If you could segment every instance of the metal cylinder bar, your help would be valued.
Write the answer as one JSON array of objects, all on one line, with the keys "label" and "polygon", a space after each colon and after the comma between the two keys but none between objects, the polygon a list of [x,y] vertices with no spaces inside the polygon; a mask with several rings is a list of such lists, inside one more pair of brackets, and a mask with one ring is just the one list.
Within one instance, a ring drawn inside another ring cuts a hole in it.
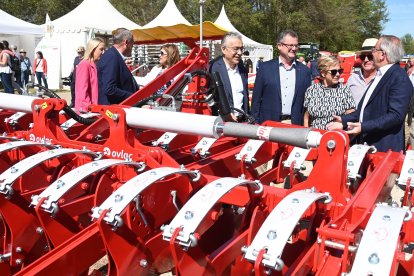
[{"label": "metal cylinder bar", "polygon": [[39,99],[36,97],[26,96],[16,95],[12,94],[0,93],[0,108],[3,109],[17,111],[23,112],[27,112],[31,113],[32,112],[32,108],[31,107],[32,103],[35,99]]},{"label": "metal cylinder bar", "polygon": [[[174,132],[182,134],[197,135],[213,138],[218,138],[223,134],[224,136],[266,140],[273,142],[279,142],[305,148],[318,146],[322,135],[318,132],[312,131],[308,128],[286,128],[268,127],[235,123],[222,123],[221,117],[158,110],[135,108],[125,108],[126,116],[126,121],[129,127]],[[36,97],[0,93],[0,108],[24,112],[32,112],[31,106]]]},{"label": "metal cylinder bar", "polygon": [[312,147],[316,147],[319,145],[320,139],[322,135],[318,132],[312,131],[308,128],[289,128],[271,127],[267,127],[255,125],[249,125],[245,124],[233,123],[229,122],[224,124],[223,129],[223,135],[231,137],[238,137],[254,139],[258,139],[282,143],[304,148]]},{"label": "metal cylinder bar", "polygon": [[135,108],[125,108],[126,116],[126,121],[129,126],[135,128],[143,128],[183,134],[198,135],[205,137],[217,138],[220,136],[216,130],[217,125],[221,122],[221,118],[214,116],[210,116],[177,112],[158,110]]}]

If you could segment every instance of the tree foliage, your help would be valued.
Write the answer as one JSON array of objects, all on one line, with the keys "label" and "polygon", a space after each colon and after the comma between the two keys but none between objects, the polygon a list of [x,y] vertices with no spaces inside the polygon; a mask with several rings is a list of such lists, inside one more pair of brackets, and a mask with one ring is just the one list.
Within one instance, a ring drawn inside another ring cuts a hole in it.
[{"label": "tree foliage", "polygon": [[[278,33],[287,28],[295,30],[299,35],[300,41],[315,42],[320,43],[321,49],[335,52],[341,50],[355,50],[359,49],[364,39],[371,37],[378,37],[388,19],[388,11],[384,0],[249,0],[207,0],[204,4],[203,20],[215,21],[220,12],[222,5],[225,5],[226,11],[230,20],[239,31],[256,41],[267,44],[274,44]],[[24,20],[38,24],[44,23],[46,12],[53,20],[69,12],[82,2],[82,0],[0,0],[0,6],[7,12]],[[144,25],[156,17],[161,11],[168,0],[110,0],[111,4],[127,17],[140,25]],[[199,24],[199,0],[174,0],[183,15],[188,21],[194,24]],[[100,16],[91,11],[91,17]]]},{"label": "tree foliage", "polygon": [[411,34],[405,34],[401,39],[401,41],[405,51],[405,53],[410,54],[414,54],[414,39]]}]

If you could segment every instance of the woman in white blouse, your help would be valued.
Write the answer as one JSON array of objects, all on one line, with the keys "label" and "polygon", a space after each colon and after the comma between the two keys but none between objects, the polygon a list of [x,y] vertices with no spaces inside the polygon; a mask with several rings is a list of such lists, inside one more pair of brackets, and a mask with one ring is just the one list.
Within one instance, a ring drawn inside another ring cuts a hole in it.
[{"label": "woman in white blouse", "polygon": [[[166,44],[161,47],[159,55],[159,65],[153,67],[149,73],[144,77],[137,77],[135,78],[137,82],[140,86],[145,86],[153,80],[158,76],[162,74],[165,70],[169,68],[175,64],[180,60],[180,53],[178,47],[174,44]],[[161,94],[167,89],[166,85],[156,92],[157,94]]]}]

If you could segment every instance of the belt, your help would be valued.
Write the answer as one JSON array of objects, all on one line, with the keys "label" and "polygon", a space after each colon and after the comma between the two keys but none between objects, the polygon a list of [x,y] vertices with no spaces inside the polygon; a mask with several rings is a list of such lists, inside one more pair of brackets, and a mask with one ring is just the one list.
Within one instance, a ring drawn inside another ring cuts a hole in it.
[{"label": "belt", "polygon": [[281,121],[286,120],[291,120],[291,115],[281,115]]}]

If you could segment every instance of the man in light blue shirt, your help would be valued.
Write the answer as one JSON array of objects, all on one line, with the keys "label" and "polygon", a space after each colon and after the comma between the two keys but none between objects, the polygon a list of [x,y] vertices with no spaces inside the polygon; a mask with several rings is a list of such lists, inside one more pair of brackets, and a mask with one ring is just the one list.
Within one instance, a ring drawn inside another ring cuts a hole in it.
[{"label": "man in light blue shirt", "polygon": [[29,81],[29,76],[31,75],[30,71],[32,70],[31,62],[29,58],[26,55],[26,51],[23,49],[21,49],[20,52],[20,61],[21,75],[20,77],[23,88],[24,88]]},{"label": "man in light blue shirt", "polygon": [[374,65],[373,56],[371,50],[375,45],[379,39],[373,38],[369,38],[364,41],[361,51],[358,52],[361,63],[361,70],[356,71],[352,74],[348,80],[347,85],[351,89],[351,94],[355,101],[357,107],[359,103],[365,92],[370,85],[371,85],[372,81],[375,77],[377,71]]}]

